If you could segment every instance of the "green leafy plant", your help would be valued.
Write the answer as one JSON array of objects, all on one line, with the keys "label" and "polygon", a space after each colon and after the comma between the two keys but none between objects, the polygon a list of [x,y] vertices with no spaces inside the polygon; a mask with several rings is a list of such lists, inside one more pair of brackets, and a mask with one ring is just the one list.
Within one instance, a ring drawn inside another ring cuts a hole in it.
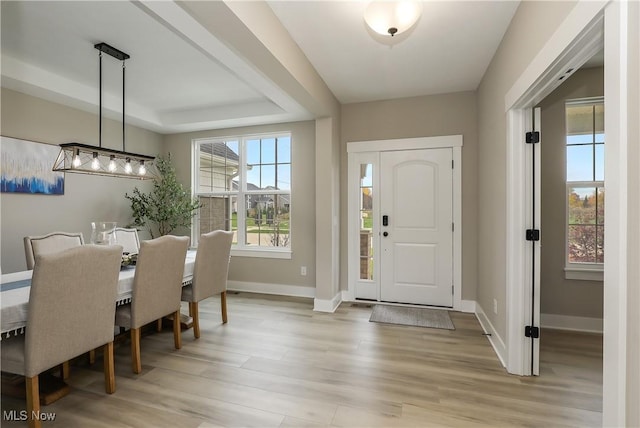
[{"label": "green leafy plant", "polygon": [[197,199],[192,199],[189,193],[185,191],[182,185],[177,179],[176,173],[169,154],[166,158],[160,156],[156,158],[155,163],[159,177],[154,180],[153,190],[147,194],[143,193],[136,187],[131,195],[127,193],[125,197],[131,201],[132,216],[134,221],[132,226],[148,230],[152,238],[168,234],[178,228],[191,226],[191,220],[201,205]]}]

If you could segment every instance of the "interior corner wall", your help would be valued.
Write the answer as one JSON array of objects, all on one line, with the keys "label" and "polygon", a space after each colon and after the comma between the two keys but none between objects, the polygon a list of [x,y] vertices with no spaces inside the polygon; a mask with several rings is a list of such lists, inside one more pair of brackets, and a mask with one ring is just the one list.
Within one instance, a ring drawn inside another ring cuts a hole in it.
[{"label": "interior corner wall", "polygon": [[[315,287],[316,265],[315,234],[316,222],[315,157],[315,125],[313,121],[299,122],[221,129],[166,135],[164,139],[164,149],[171,154],[179,180],[186,189],[191,189],[192,157],[192,140],[213,137],[226,137],[279,132],[292,132],[292,187],[291,191],[292,209],[292,259],[280,259],[233,256],[229,271],[229,280],[237,282],[250,283],[258,287],[262,284],[285,285],[308,287]],[[307,266],[307,276],[300,275],[300,266]]]},{"label": "interior corner wall", "polygon": [[316,244],[316,299],[324,301],[331,301],[335,298],[338,291],[338,283],[336,279],[339,269],[336,251],[339,239],[339,225],[335,218],[338,208],[338,199],[335,195],[339,166],[335,164],[335,127],[334,118],[327,118],[316,119],[315,175],[316,179],[316,226],[315,230]]},{"label": "interior corner wall", "polygon": [[[90,241],[91,221],[116,221],[121,227],[132,222],[130,204],[124,194],[132,192],[135,187],[148,192],[152,187],[152,183],[148,181],[65,173],[64,195],[0,193],[1,245],[0,261],[3,274],[26,270],[23,240],[24,236],[40,235],[55,231],[82,232],[86,242]],[[98,113],[82,111],[11,90],[2,87],[1,94],[1,132],[3,136],[55,145],[68,142],[77,142],[98,146]],[[127,125],[127,149],[133,152],[155,156],[162,151],[162,135],[133,126]],[[103,118],[103,147],[122,150],[121,122]],[[51,159],[52,166],[56,159]]]},{"label": "interior corner wall", "polygon": [[640,2],[628,2],[629,11],[628,26],[629,39],[627,47],[628,57],[627,72],[629,77],[629,84],[627,88],[627,102],[628,108],[627,135],[629,146],[627,163],[628,179],[628,219],[627,258],[629,262],[627,268],[627,320],[626,343],[627,347],[626,394],[626,426],[640,426],[640,358],[640,292],[640,226],[640,155]]},{"label": "interior corner wall", "polygon": [[[478,208],[477,187],[478,158],[476,96],[475,91],[454,93],[361,103],[346,104],[342,106],[341,121],[341,199],[340,224],[347,225],[347,142],[453,135],[463,135],[462,164],[462,300],[476,300],[477,259],[477,212]],[[340,243],[341,255],[341,266],[348,266],[347,243],[347,232],[343,229]],[[346,290],[348,286],[347,269],[342,269],[340,275],[341,289]]]},{"label": "interior corner wall", "polygon": [[[477,94],[478,128],[478,232],[478,285],[476,302],[484,311],[496,332],[503,339],[507,339],[506,304],[506,216],[507,210],[506,189],[507,117],[505,109],[505,96],[520,76],[573,9],[576,2],[530,2],[521,2],[479,86]],[[494,299],[498,302],[497,314],[492,309]],[[532,21],[536,23],[534,32],[531,26]]]},{"label": "interior corner wall", "polygon": [[541,111],[541,227],[542,233],[540,287],[540,313],[546,314],[603,319],[603,281],[565,280],[566,194],[566,130],[565,101],[573,99],[604,96],[604,67],[595,67],[577,71],[543,100],[539,104]]}]

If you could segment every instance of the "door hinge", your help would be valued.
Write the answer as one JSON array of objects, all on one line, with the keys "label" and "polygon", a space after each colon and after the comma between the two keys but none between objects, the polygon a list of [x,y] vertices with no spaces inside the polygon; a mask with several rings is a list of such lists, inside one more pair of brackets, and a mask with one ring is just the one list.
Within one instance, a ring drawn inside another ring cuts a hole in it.
[{"label": "door hinge", "polygon": [[452,169],[456,168],[454,166],[454,160],[452,160]]},{"label": "door hinge", "polygon": [[539,333],[540,335],[539,328],[540,327],[529,326],[525,326],[525,337],[530,337],[535,339],[539,338]]},{"label": "door hinge", "polygon": [[453,283],[451,287],[452,295],[456,294],[454,292],[454,286]]},{"label": "door hinge", "polygon": [[455,231],[455,225],[456,224],[452,223],[452,232]]},{"label": "door hinge", "polygon": [[526,240],[529,241],[539,241],[540,239],[540,230],[538,229],[527,229],[526,232]]},{"label": "door hinge", "polygon": [[540,134],[537,130],[532,132],[528,132],[527,131],[525,140],[527,144],[532,144],[539,143],[540,139]]}]

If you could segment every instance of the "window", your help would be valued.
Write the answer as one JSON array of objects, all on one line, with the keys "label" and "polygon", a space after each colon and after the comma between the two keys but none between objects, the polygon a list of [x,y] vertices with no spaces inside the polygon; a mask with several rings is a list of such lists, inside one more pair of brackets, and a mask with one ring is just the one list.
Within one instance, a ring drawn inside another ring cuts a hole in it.
[{"label": "window", "polygon": [[567,227],[566,266],[567,278],[576,279],[599,279],[602,277],[586,275],[579,272],[602,271],[604,259],[604,146],[605,142],[604,125],[604,103],[602,98],[567,101],[566,106],[566,182],[567,204]]},{"label": "window", "polygon": [[197,196],[202,205],[199,211],[197,235],[217,229],[230,230],[234,232],[233,247],[234,254],[282,257],[290,257],[291,163],[291,138],[289,134],[278,134],[215,139],[194,140],[195,168],[194,187]]},{"label": "window", "polygon": [[365,280],[373,280],[374,265],[373,248],[373,196],[373,165],[369,163],[360,165],[360,202],[359,206],[360,216],[360,273],[359,278]]}]

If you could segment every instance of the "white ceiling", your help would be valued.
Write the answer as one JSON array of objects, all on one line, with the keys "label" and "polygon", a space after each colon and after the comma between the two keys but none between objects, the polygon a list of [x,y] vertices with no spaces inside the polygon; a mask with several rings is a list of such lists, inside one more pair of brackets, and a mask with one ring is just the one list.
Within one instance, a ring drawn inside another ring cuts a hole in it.
[{"label": "white ceiling", "polygon": [[[168,133],[310,119],[314,116],[304,109],[292,93],[280,87],[248,59],[208,31],[175,2],[86,1],[64,2],[2,1],[2,86],[89,111],[98,112],[98,51],[92,47],[96,43],[105,42],[131,55],[126,62],[126,104],[127,122],[162,133]],[[429,1],[423,3],[423,16],[409,32],[395,37],[392,43],[370,33],[362,18],[367,1],[269,1],[268,4],[341,104],[476,89],[518,5],[515,1]],[[106,54],[103,58],[104,112],[107,117],[120,119],[122,100],[121,63]]]}]

